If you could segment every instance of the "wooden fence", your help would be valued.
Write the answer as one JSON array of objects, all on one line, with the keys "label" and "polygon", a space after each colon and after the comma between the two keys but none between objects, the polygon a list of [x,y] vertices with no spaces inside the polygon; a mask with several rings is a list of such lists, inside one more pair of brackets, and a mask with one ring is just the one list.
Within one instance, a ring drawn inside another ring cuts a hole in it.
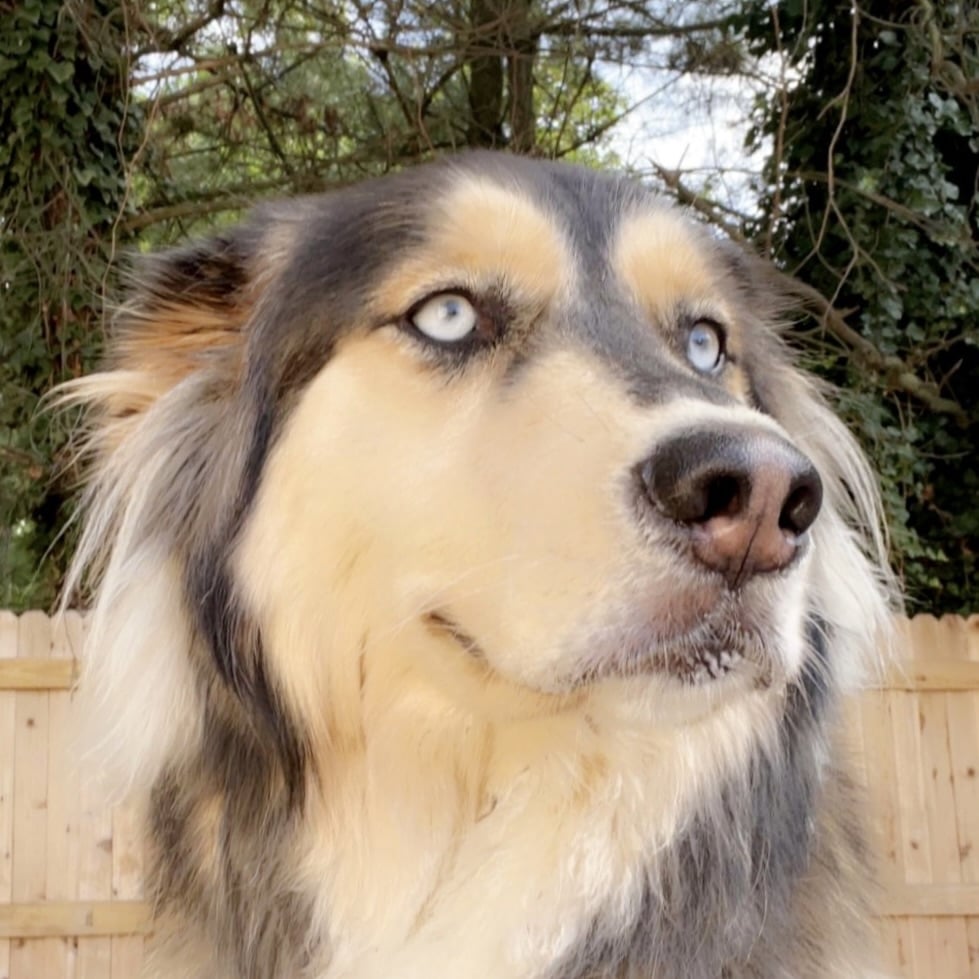
[{"label": "wooden fence", "polygon": [[967,618],[919,616],[903,625],[909,660],[889,677],[880,690],[866,693],[853,706],[850,726],[871,794],[882,885],[879,909],[883,945],[893,974],[910,979],[974,979],[979,976],[979,615]]},{"label": "wooden fence", "polygon": [[[0,979],[133,979],[138,975],[148,917],[141,890],[141,855],[135,813],[126,808],[107,809],[96,788],[83,782],[72,764],[70,694],[84,632],[84,619],[73,612],[58,620],[32,611],[19,617],[0,611]],[[935,619],[924,615],[903,625],[912,653],[907,665],[853,705],[849,723],[872,799],[881,870],[880,929],[891,973],[904,979],[979,979],[979,617]]]}]

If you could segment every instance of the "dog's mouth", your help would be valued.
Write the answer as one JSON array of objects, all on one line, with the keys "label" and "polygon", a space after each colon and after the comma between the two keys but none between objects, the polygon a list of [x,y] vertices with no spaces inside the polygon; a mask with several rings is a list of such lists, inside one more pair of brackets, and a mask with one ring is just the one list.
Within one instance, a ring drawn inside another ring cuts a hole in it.
[{"label": "dog's mouth", "polygon": [[688,655],[679,655],[672,653],[665,657],[660,657],[664,672],[693,685],[701,685],[728,675],[743,661],[743,656],[737,649],[719,648],[698,649]]},{"label": "dog's mouth", "polygon": [[[556,681],[554,691],[566,691],[616,677],[660,676],[690,687],[707,686],[734,675],[746,678],[756,687],[769,687],[774,679],[775,661],[762,625],[756,624],[746,608],[734,601],[723,601],[690,627],[664,630],[649,624],[615,631],[615,635],[594,640],[583,654],[575,657],[576,667]],[[449,638],[473,660],[488,668],[492,663],[480,643],[447,612],[440,609],[426,613],[425,622],[435,632]]]},{"label": "dog's mouth", "polygon": [[432,631],[450,638],[468,654],[472,659],[485,663],[486,655],[482,648],[473,637],[460,627],[457,622],[444,611],[440,610],[434,610],[427,613],[424,617],[424,622]]},{"label": "dog's mouth", "polygon": [[744,608],[727,607],[728,603],[720,607],[689,629],[661,636],[654,628],[646,635],[639,633],[623,644],[612,671],[624,675],[637,675],[650,672],[665,674],[687,685],[703,686],[733,675],[749,677],[757,686],[769,686],[773,678],[774,659],[762,632]]}]

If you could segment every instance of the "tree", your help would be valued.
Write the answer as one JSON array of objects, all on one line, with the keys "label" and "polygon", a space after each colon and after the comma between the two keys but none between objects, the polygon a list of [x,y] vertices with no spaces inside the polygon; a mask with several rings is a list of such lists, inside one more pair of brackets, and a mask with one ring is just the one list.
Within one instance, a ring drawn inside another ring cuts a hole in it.
[{"label": "tree", "polygon": [[760,101],[753,141],[768,140],[771,148],[761,187],[762,214],[746,230],[790,272],[831,302],[814,306],[816,330],[805,347],[815,367],[840,387],[839,408],[862,438],[881,474],[895,555],[905,579],[911,607],[938,611],[971,611],[979,606],[979,453],[979,393],[975,380],[979,367],[979,85],[979,9],[974,4],[892,0],[786,0],[774,5],[759,0],[750,6],[746,27],[755,55],[783,58],[785,83]]},{"label": "tree", "polygon": [[566,2],[531,0],[457,0],[435,5],[419,0],[342,4],[326,0],[283,0],[273,3],[180,0],[156,9],[156,19],[142,24],[148,40],[136,54],[136,88],[146,105],[149,141],[137,169],[141,207],[128,226],[168,236],[187,233],[200,219],[233,211],[261,194],[315,191],[402,166],[438,153],[473,147],[505,148],[534,155],[615,162],[606,139],[632,108],[603,75],[604,66],[632,60],[656,40],[704,35],[716,30],[719,20],[705,16],[699,3],[686,4],[685,22],[668,2],[644,7],[623,0]]},{"label": "tree", "polygon": [[[159,246],[229,220],[256,198],[323,190],[466,146],[488,146],[599,165],[626,165],[660,185],[730,235],[752,244],[802,280],[797,289],[814,314],[790,332],[812,365],[840,387],[839,409],[858,430],[881,472],[896,552],[916,605],[937,610],[977,607],[979,463],[975,458],[977,405],[969,380],[978,365],[973,313],[979,302],[976,242],[978,15],[972,4],[887,0],[656,0],[640,5],[627,0],[352,0],[0,0],[0,287],[7,293],[0,311],[0,586],[0,604],[46,604],[64,566],[65,482],[53,481],[65,436],[49,416],[34,418],[38,399],[50,385],[89,366],[99,344],[101,298],[116,293],[112,282],[122,245]],[[684,115],[705,115],[709,101],[757,94],[747,155],[684,171],[662,163],[655,136]],[[640,154],[622,152],[626,131],[637,137]],[[662,112],[638,118],[655,91]],[[34,569],[57,540],[40,578]]]},{"label": "tree", "polygon": [[52,416],[38,413],[39,399],[51,386],[92,366],[100,335],[102,296],[110,286],[112,262],[125,237],[119,228],[127,196],[125,173],[139,134],[138,108],[128,100],[128,64],[123,54],[132,37],[124,8],[113,0],[27,0],[0,3],[0,289],[4,293],[0,309],[0,605],[48,604],[54,599],[64,558],[65,486],[55,480],[66,435]]}]

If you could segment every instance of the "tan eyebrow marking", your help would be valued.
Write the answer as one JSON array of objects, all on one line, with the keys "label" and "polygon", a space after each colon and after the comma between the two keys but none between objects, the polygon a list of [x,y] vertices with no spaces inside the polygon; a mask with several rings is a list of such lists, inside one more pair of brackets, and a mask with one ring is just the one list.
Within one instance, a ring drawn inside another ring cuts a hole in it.
[{"label": "tan eyebrow marking", "polygon": [[[610,250],[613,267],[640,306],[658,327],[668,332],[676,330],[676,313],[682,310],[688,315],[716,318],[725,329],[729,354],[736,355],[742,343],[741,325],[730,305],[723,286],[725,275],[717,266],[709,245],[681,214],[664,208],[624,216]],[[730,392],[743,400],[747,399],[749,391],[747,378],[741,368],[725,371],[722,383]]]},{"label": "tan eyebrow marking", "polygon": [[643,308],[655,314],[666,314],[683,301],[696,302],[716,298],[716,279],[704,254],[704,247],[685,219],[678,214],[664,209],[625,217],[621,223],[611,249],[612,265]]},{"label": "tan eyebrow marking", "polygon": [[431,287],[445,286],[455,275],[461,284],[506,281],[508,285],[531,300],[545,302],[569,288],[575,270],[571,247],[557,223],[516,188],[508,188],[484,176],[462,175],[448,186],[446,194],[434,204],[426,240],[395,271],[378,293],[376,306],[386,310],[404,308]]}]

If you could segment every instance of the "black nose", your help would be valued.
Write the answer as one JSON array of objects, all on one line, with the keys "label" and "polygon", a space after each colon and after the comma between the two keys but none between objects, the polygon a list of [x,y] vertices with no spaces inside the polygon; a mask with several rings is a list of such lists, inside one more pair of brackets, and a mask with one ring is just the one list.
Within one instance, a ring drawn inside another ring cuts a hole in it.
[{"label": "black nose", "polygon": [[733,589],[753,575],[786,568],[799,552],[802,536],[817,517],[822,501],[822,483],[811,461],[779,435],[763,430],[735,426],[684,432],[664,442],[638,470],[647,496],[657,512],[681,526],[690,537],[694,556],[706,567],[723,574]]}]

